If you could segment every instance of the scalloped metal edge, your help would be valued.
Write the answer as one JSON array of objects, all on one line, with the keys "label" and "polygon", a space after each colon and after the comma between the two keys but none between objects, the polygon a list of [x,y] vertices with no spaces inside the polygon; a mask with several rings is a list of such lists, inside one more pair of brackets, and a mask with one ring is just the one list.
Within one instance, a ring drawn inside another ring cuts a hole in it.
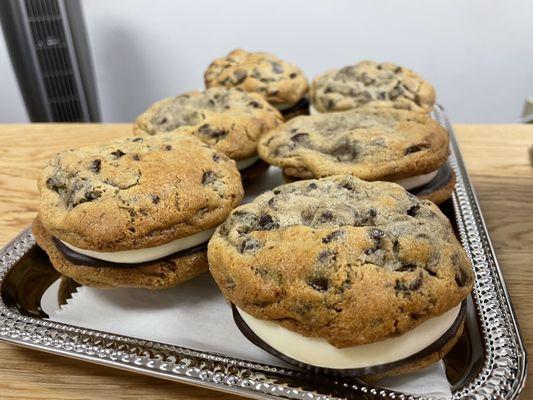
[{"label": "scalloped metal edge", "polygon": [[[421,397],[353,382],[333,381],[328,383],[328,387],[317,387],[316,378],[302,372],[236,359],[220,354],[202,352],[186,348],[67,325],[25,316],[8,308],[0,297],[0,340],[23,346],[135,372],[259,399],[277,399],[281,398],[319,400],[344,398],[351,395],[375,398],[422,400],[431,397]],[[452,128],[439,105],[434,111],[433,117],[446,127],[450,133],[452,152],[450,163],[457,176],[457,183],[453,198],[461,241],[473,263],[476,279],[472,294],[481,331],[485,357],[479,374],[470,382],[453,393],[453,400],[467,397],[481,400],[494,398],[515,399],[524,385],[527,372],[527,359],[524,345],[501,271],[495,256],[481,212],[458,148]],[[35,243],[29,227],[0,251],[0,287],[8,271]],[[337,393],[334,397],[327,392]]]}]

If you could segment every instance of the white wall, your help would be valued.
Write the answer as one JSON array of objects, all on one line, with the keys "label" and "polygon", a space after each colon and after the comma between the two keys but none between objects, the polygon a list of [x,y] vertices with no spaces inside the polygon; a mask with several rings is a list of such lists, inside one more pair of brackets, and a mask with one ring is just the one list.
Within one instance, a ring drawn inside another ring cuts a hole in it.
[{"label": "white wall", "polygon": [[28,118],[15,76],[8,54],[2,30],[0,28],[0,123],[13,122],[28,122]]},{"label": "white wall", "polygon": [[[445,105],[454,122],[511,122],[520,116],[524,99],[533,94],[533,2],[529,0],[498,1],[484,0],[409,1],[377,0],[353,1],[329,0],[272,0],[266,1],[244,0],[221,1],[195,0],[183,1],[161,0],[83,0],[95,65],[103,119],[110,122],[130,121],[154,100],[203,87],[202,73],[212,59],[225,54],[235,47],[268,51],[299,64],[310,78],[328,68],[338,67],[364,59],[387,60],[405,65],[420,73],[436,86],[439,102]],[[2,102],[7,101],[3,89],[0,94]],[[0,121],[6,117],[0,108]]]}]

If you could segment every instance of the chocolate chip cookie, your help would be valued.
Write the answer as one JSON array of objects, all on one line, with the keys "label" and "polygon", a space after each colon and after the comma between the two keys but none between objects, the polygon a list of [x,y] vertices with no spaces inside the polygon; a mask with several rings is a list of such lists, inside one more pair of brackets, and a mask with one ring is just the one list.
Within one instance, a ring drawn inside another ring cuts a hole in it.
[{"label": "chocolate chip cookie", "polygon": [[[276,333],[279,338],[295,333],[304,338],[321,338],[325,345],[340,349],[376,343],[414,333],[422,327],[431,333],[434,326],[440,325],[444,333],[455,327],[447,342],[451,342],[462,325],[460,305],[472,289],[474,276],[467,255],[455,237],[449,221],[433,203],[413,196],[397,184],[386,182],[366,182],[348,175],[301,181],[280,186],[233,210],[228,219],[216,230],[207,247],[210,271],[224,295],[246,318],[248,326],[252,319],[277,324]],[[442,336],[437,332],[436,340]]]},{"label": "chocolate chip cookie", "polygon": [[102,145],[73,149],[57,154],[45,168],[39,181],[40,201],[38,216],[32,228],[37,242],[48,254],[55,268],[82,284],[105,287],[126,286],[154,289],[172,286],[207,269],[205,245],[215,228],[243,198],[243,190],[239,173],[233,160],[190,135],[161,134],[156,136],[123,138]]},{"label": "chocolate chip cookie", "polygon": [[447,174],[441,174],[437,185],[427,186],[437,178],[440,168],[444,168],[449,152],[447,130],[426,114],[402,110],[367,108],[362,109],[300,117],[292,120],[266,134],[260,141],[258,151],[261,158],[270,164],[281,167],[287,176],[298,179],[317,178],[341,174],[350,174],[369,181],[381,180],[396,181],[409,190],[418,191],[426,198],[433,200],[440,200],[448,198],[453,190],[455,178],[450,168]]},{"label": "chocolate chip cookie", "polygon": [[134,124],[134,135],[154,135],[162,133],[190,134],[211,145],[216,149],[237,161],[240,170],[245,169],[257,160],[256,150],[257,142],[260,136],[283,123],[283,118],[280,113],[260,96],[253,93],[245,93],[239,90],[219,87],[206,90],[202,92],[198,91],[186,93],[173,98],[168,98],[155,103],[144,113],[137,118]]},{"label": "chocolate chip cookie", "polygon": [[423,112],[430,112],[435,103],[435,91],[432,85],[410,69],[390,63],[379,63],[372,61],[363,61],[356,64],[325,72],[314,79],[310,92],[311,103],[315,110],[322,113],[326,112],[339,111],[358,108],[367,105],[378,107],[402,109]]},{"label": "chocolate chip cookie", "polygon": [[219,86],[228,87],[237,87],[247,92],[259,93],[270,103],[280,110],[285,111],[288,115],[294,112],[293,107],[304,101],[298,109],[300,113],[308,113],[308,104],[304,97],[308,89],[308,82],[302,71],[296,65],[286,62],[271,54],[260,52],[250,52],[240,49],[236,49],[224,57],[214,60],[207,69],[204,75],[206,88]]}]

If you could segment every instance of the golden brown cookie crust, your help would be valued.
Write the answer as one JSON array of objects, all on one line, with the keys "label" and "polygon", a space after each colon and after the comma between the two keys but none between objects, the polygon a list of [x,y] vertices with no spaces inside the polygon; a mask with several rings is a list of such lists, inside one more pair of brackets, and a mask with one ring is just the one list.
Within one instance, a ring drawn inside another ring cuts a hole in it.
[{"label": "golden brown cookie crust", "polygon": [[52,235],[79,248],[101,251],[116,251],[157,246],[216,226],[222,222],[243,197],[241,178],[234,161],[192,136],[167,134],[150,137],[125,138],[112,141],[106,144],[69,150],[58,154],[52,159],[42,173],[38,183],[40,194],[39,219]]},{"label": "golden brown cookie crust", "polygon": [[83,285],[102,288],[127,287],[151,289],[162,289],[172,287],[182,282],[189,280],[208,269],[206,252],[202,251],[184,256],[155,261],[151,264],[130,268],[94,267],[74,264],[67,260],[54,244],[51,235],[37,217],[32,226],[32,231],[37,243],[48,255],[52,264],[57,271]]},{"label": "golden brown cookie crust", "polygon": [[379,63],[372,61],[364,61],[338,69],[330,70],[316,77],[313,82],[310,91],[311,102],[318,112],[327,112],[347,110],[369,105],[381,108],[390,108],[403,109],[421,112],[430,112],[435,103],[435,91],[432,85],[410,69],[391,63]]},{"label": "golden brown cookie crust", "polygon": [[281,167],[285,174],[303,179],[316,178],[342,174],[350,174],[366,180],[395,180],[418,175],[426,174],[435,170],[445,163],[449,154],[448,133],[443,127],[426,114],[400,110],[380,110],[372,108],[300,117],[295,118],[265,135],[259,142],[258,153],[261,158],[270,164]]},{"label": "golden brown cookie crust", "polygon": [[452,195],[455,188],[456,182],[456,176],[454,171],[452,171],[452,176],[446,185],[432,192],[426,194],[416,195],[421,198],[429,200],[438,205],[449,199]]},{"label": "golden brown cookie crust", "polygon": [[134,135],[154,135],[162,133],[169,133],[193,135],[233,159],[238,160],[247,158],[256,154],[257,142],[262,135],[283,123],[283,116],[260,95],[252,93],[245,93],[239,90],[220,87],[206,90],[202,92],[198,91],[186,93],[172,98],[167,98],[155,103],[135,120],[133,129]]},{"label": "golden brown cookie crust", "polygon": [[464,320],[455,334],[442,348],[422,358],[412,362],[404,364],[394,369],[381,374],[378,374],[360,377],[363,380],[369,383],[375,382],[387,376],[394,376],[412,373],[427,367],[432,364],[442,359],[455,345],[462,336],[464,329]]},{"label": "golden brown cookie crust", "polygon": [[317,180],[300,181],[281,186],[258,197],[253,202],[237,207],[215,233],[207,246],[210,271],[226,298],[241,309],[257,318],[276,321],[286,328],[306,336],[321,337],[338,348],[369,343],[406,332],[429,318],[440,315],[461,302],[472,289],[473,273],[467,256],[455,237],[450,223],[435,204],[410,195],[398,185],[386,182],[366,182],[351,176],[336,176]]},{"label": "golden brown cookie crust", "polygon": [[240,88],[246,92],[258,93],[266,98],[269,103],[278,106],[283,105],[287,107],[297,102],[306,94],[308,87],[308,82],[302,71],[296,65],[288,63],[271,54],[260,52],[251,52],[241,49],[236,49],[224,57],[214,60],[207,69],[204,75],[205,84],[207,88],[219,86]]}]

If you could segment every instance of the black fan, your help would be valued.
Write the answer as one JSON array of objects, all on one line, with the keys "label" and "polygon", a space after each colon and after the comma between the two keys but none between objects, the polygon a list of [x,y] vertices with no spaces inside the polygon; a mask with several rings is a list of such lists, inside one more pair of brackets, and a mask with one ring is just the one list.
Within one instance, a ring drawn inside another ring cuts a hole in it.
[{"label": "black fan", "polygon": [[94,122],[100,120],[96,90],[89,47],[80,2],[76,0],[0,0],[0,17],[7,45],[29,117],[34,122]]}]

